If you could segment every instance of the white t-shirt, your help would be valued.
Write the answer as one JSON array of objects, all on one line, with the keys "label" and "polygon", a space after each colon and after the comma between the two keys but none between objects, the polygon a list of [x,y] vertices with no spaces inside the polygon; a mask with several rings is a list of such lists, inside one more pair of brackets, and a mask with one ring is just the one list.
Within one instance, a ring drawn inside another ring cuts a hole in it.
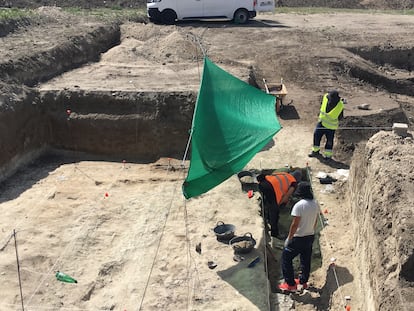
[{"label": "white t-shirt", "polygon": [[294,237],[301,237],[315,234],[314,233],[314,226],[319,213],[319,207],[315,199],[302,199],[294,205],[291,212],[291,216],[297,216],[301,217],[300,222]]}]

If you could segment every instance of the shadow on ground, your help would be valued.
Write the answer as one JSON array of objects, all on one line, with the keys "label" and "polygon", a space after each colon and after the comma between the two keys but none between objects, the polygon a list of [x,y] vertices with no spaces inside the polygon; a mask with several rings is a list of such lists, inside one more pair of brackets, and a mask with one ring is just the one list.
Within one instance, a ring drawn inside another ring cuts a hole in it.
[{"label": "shadow on ground", "polygon": [[[54,171],[63,165],[72,163],[75,164],[82,161],[97,161],[116,162],[122,164],[124,160],[127,163],[139,163],[148,164],[144,161],[134,160],[129,158],[123,159],[107,156],[103,156],[84,153],[67,151],[62,150],[53,152],[45,153],[32,161],[26,165],[22,166],[11,176],[2,182],[0,182],[0,194],[1,192],[0,203],[1,203],[18,198],[23,193],[44,178],[48,176]],[[75,167],[81,174],[90,179],[98,186],[101,182],[95,180],[76,167]]]},{"label": "shadow on ground", "polygon": [[337,169],[348,169],[351,167],[347,164],[342,162],[331,158],[332,159],[326,159],[321,155],[320,155],[316,157],[320,162],[332,168]]},{"label": "shadow on ground", "polygon": [[[325,283],[323,287],[319,289],[311,287],[302,294],[300,295],[293,294],[292,297],[295,301],[305,304],[309,304],[314,306],[314,310],[321,311],[327,311],[331,310],[331,304],[334,293],[338,290],[338,286],[342,286],[353,281],[353,277],[347,268],[332,264],[328,267],[326,279]],[[311,293],[319,293],[319,297],[312,297]]]},{"label": "shadow on ground", "polygon": [[219,28],[225,28],[223,27],[230,28],[230,27],[237,28],[241,28],[245,27],[250,28],[254,27],[255,28],[291,28],[279,22],[270,20],[262,19],[252,19],[248,23],[244,24],[236,24],[231,21],[208,20],[194,21],[195,20],[189,21],[180,21],[175,23],[176,26],[181,27],[189,27],[187,26],[195,27],[200,26],[198,27]]},{"label": "shadow on ground", "polygon": [[279,118],[283,119],[284,120],[296,120],[300,119],[299,115],[295,107],[295,106],[288,104],[290,105],[284,105],[283,107],[278,114]]},{"label": "shadow on ground", "polygon": [[[263,252],[260,250],[264,247],[260,244],[257,248],[253,249],[250,253],[241,255],[244,259],[228,269],[222,271],[218,271],[217,274],[225,281],[235,288],[235,290],[253,303],[261,311],[268,311],[269,308],[267,302],[267,294],[265,290],[265,284],[263,284],[263,289],[252,288],[252,284],[257,284],[257,281],[252,283],[252,279],[256,276],[262,273],[264,269]],[[249,264],[254,261],[258,261],[253,266],[249,267]],[[260,260],[254,260],[259,256]],[[257,269],[261,270],[258,273]]]}]

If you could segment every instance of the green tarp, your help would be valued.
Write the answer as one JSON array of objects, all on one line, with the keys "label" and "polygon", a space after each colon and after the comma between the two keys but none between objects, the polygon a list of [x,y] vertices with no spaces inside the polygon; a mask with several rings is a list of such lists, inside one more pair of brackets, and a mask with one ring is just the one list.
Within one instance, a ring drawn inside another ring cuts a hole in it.
[{"label": "green tarp", "polygon": [[205,58],[202,79],[195,109],[192,127],[191,154],[189,171],[182,188],[185,198],[195,197],[208,191],[221,183],[236,173],[240,172],[246,165],[272,138],[281,128],[276,116],[275,105],[275,97],[264,92],[236,78]]}]

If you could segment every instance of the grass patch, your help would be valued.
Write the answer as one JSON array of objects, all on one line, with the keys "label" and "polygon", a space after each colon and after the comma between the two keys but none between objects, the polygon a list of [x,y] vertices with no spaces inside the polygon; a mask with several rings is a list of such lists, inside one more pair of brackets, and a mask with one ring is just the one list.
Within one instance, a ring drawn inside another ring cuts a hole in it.
[{"label": "grass patch", "polygon": [[[78,16],[92,17],[104,21],[116,21],[120,22],[129,21],[143,22],[143,21],[147,20],[147,13],[145,8],[132,9],[130,8],[127,9],[119,7],[86,9],[75,7],[70,7],[66,8],[60,8],[66,13]],[[38,15],[34,9],[8,8],[0,8],[0,22],[6,22],[14,20],[20,20],[26,18],[32,18]]]},{"label": "grass patch", "polygon": [[361,9],[353,9],[337,8],[315,7],[275,7],[275,14],[280,13],[285,13],[289,14],[290,13],[307,15],[308,14],[321,14],[344,13],[351,13],[356,14],[354,13],[369,14],[381,14],[404,15],[414,15],[414,9],[406,10],[383,10]]},{"label": "grass patch", "polygon": [[119,7],[105,8],[84,9],[82,8],[70,7],[72,8],[61,8],[66,12],[75,15],[83,16],[94,17],[101,20],[112,21],[141,21],[146,20],[147,16],[146,9],[142,8],[133,9],[129,8],[127,9]]},{"label": "grass patch", "polygon": [[28,18],[34,16],[35,14],[33,10],[27,9],[7,8],[0,8],[0,21],[3,22],[3,21],[18,20],[24,18]]}]

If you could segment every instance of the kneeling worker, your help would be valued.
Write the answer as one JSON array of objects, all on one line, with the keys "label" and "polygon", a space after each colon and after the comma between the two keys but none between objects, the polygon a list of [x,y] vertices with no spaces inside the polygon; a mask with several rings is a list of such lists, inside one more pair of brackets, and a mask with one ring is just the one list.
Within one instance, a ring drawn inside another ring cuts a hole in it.
[{"label": "kneeling worker", "polygon": [[278,172],[268,175],[261,174],[256,177],[259,184],[259,190],[262,194],[265,220],[265,227],[269,221],[272,240],[272,247],[277,247],[276,239],[284,240],[286,236],[280,235],[278,225],[280,208],[287,203],[297,187],[298,182],[300,182],[302,178],[302,174],[300,168],[291,173],[283,172]]}]

